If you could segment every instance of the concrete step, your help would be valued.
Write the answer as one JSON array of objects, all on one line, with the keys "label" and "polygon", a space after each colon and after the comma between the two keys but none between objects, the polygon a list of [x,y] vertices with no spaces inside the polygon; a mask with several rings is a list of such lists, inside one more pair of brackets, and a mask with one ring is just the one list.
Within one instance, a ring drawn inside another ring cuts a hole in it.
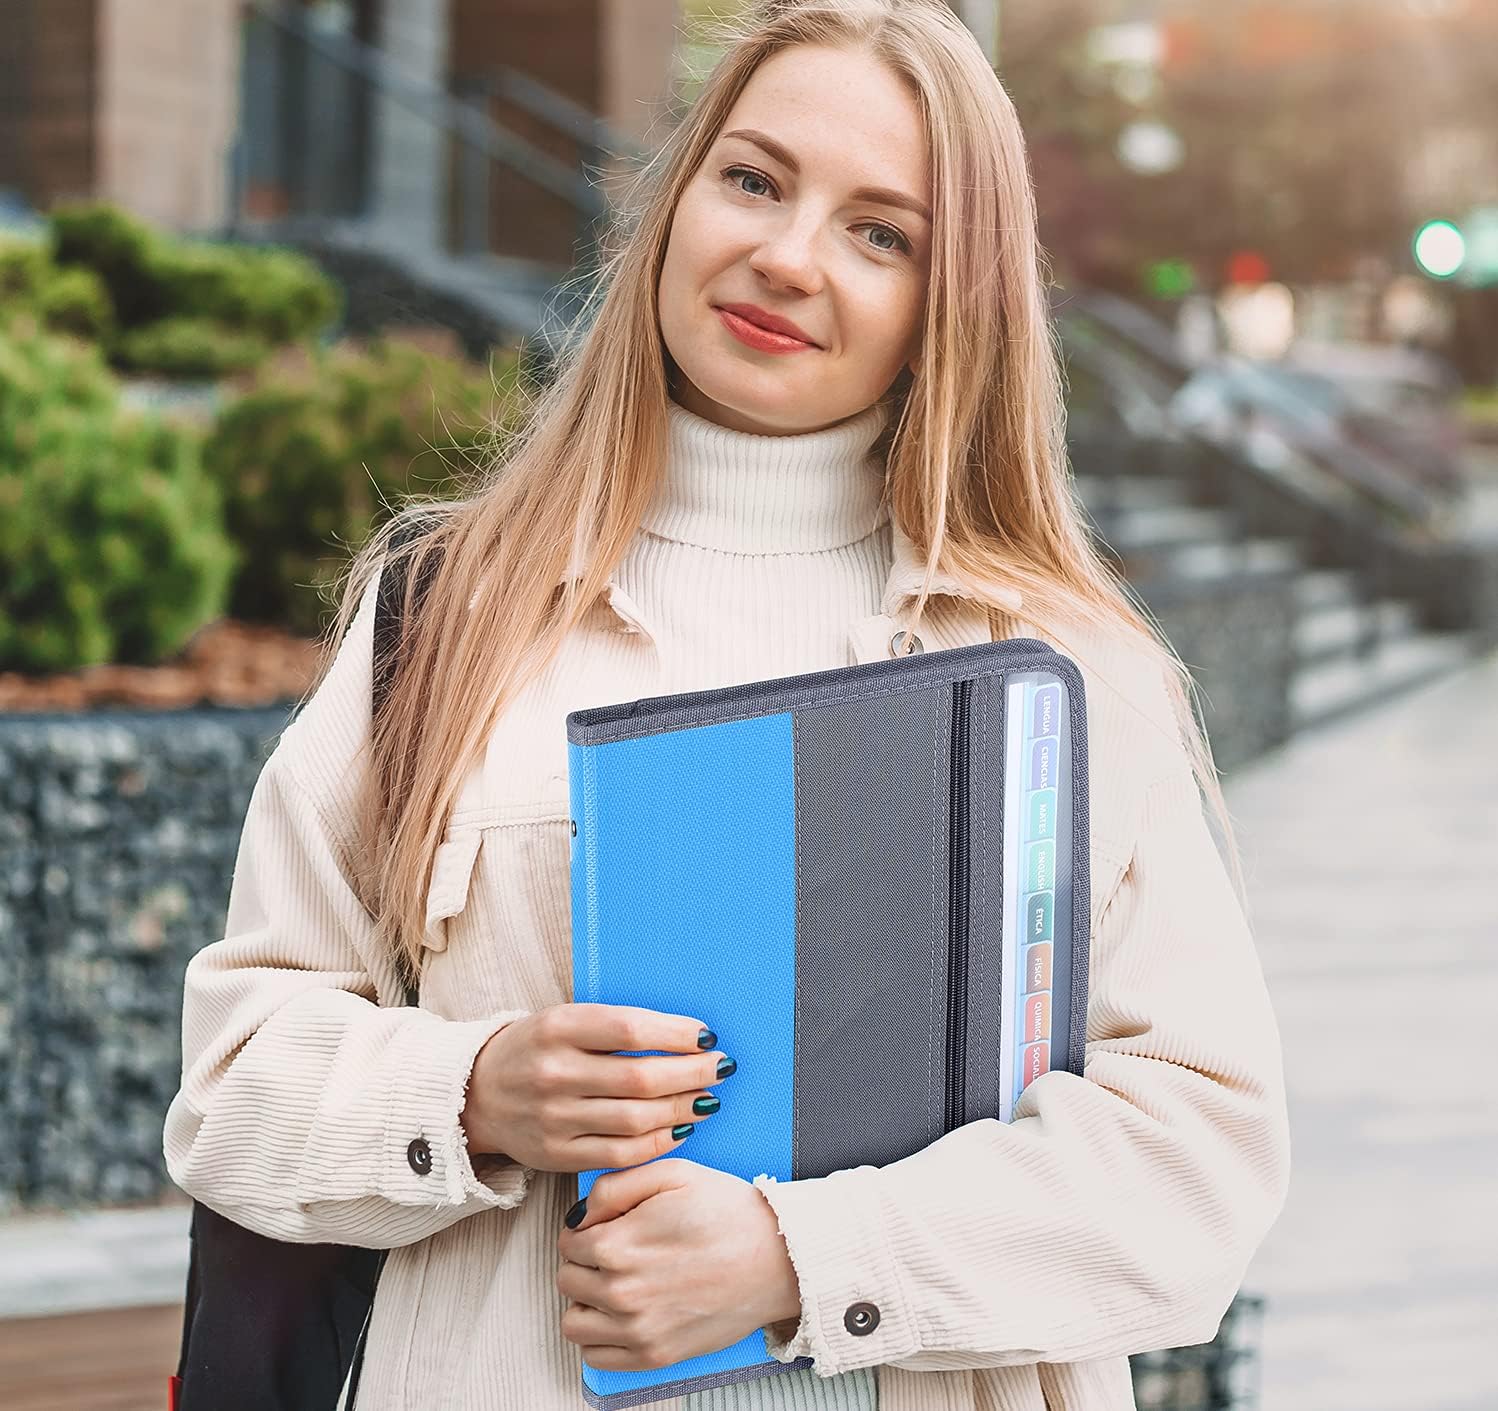
[{"label": "concrete step", "polygon": [[1392,597],[1367,606],[1353,602],[1324,602],[1303,611],[1296,625],[1294,636],[1297,660],[1306,664],[1357,652],[1373,640],[1389,641],[1414,635],[1418,629],[1417,613],[1412,603]]},{"label": "concrete step", "polygon": [[1312,610],[1321,606],[1351,604],[1361,601],[1357,573],[1349,568],[1307,568],[1296,584],[1296,596],[1302,610]]},{"label": "concrete step", "polygon": [[1158,550],[1137,551],[1123,556],[1124,571],[1134,581],[1184,580],[1203,582],[1234,576],[1295,572],[1301,569],[1302,561],[1298,544],[1290,539],[1254,537],[1163,546]]},{"label": "concrete step", "polygon": [[1137,475],[1121,474],[1113,476],[1093,475],[1077,475],[1075,479],[1077,493],[1089,510],[1100,513],[1111,513],[1115,511],[1175,506],[1189,503],[1190,487],[1183,477],[1168,475]]},{"label": "concrete step", "polygon": [[0,1221],[0,1319],[35,1317],[108,1308],[145,1307],[182,1302],[184,1295],[189,1249],[190,1205],[95,1211],[64,1214],[22,1214]]},{"label": "concrete step", "polygon": [[1292,674],[1289,693],[1292,730],[1297,732],[1318,726],[1437,679],[1469,663],[1473,653],[1471,634],[1463,632],[1439,633],[1411,633],[1386,642],[1364,657],[1346,654],[1300,667]]},{"label": "concrete step", "polygon": [[1238,537],[1236,517],[1230,510],[1184,504],[1161,505],[1122,510],[1109,516],[1106,532],[1106,541],[1120,556],[1184,545],[1234,540]]}]

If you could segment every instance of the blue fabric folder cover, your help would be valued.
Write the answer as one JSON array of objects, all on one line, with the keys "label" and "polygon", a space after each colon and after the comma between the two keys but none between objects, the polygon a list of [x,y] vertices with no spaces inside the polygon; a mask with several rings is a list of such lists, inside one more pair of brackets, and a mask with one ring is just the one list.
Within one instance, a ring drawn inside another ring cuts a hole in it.
[{"label": "blue fabric folder cover", "polygon": [[[568,715],[574,1001],[643,1006],[703,1019],[739,1067],[719,1088],[724,1104],[671,1153],[751,1179],[764,1172],[784,1181],[901,1159],[973,1119],[1008,1119],[1022,1087],[1051,1068],[1083,1071],[1089,917],[1085,700],[1076,663],[1038,638],[1015,638],[766,681],[577,710]],[[593,1407],[627,1407],[812,1364],[774,1360],[758,1329],[732,1346],[657,1369],[624,1372],[583,1367],[583,1396]],[[603,1171],[579,1173],[580,1196]]]}]

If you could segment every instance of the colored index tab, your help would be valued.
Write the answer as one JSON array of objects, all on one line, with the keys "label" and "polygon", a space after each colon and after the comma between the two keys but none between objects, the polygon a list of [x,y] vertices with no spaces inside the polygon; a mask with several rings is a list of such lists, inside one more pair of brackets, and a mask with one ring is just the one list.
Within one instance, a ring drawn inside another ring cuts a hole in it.
[{"label": "colored index tab", "polygon": [[1055,867],[1055,842],[1050,839],[1027,845],[1025,863],[1026,869],[1025,886],[1028,891],[1049,891],[1054,887]]},{"label": "colored index tab", "polygon": [[1035,791],[1029,799],[1026,832],[1027,839],[1054,838],[1056,833],[1057,790],[1052,788]]},{"label": "colored index tab", "polygon": [[1059,762],[1059,741],[1055,736],[1033,740],[1031,745],[1028,784],[1029,789],[1051,789],[1055,787]]},{"label": "colored index tab", "polygon": [[1052,941],[1053,935],[1054,895],[1050,892],[1034,893],[1026,899],[1026,916],[1024,940],[1032,943],[1038,941]]},{"label": "colored index tab", "polygon": [[1061,702],[1061,688],[1057,683],[1035,689],[1029,723],[1029,733],[1032,738],[1059,734],[1059,721]]}]

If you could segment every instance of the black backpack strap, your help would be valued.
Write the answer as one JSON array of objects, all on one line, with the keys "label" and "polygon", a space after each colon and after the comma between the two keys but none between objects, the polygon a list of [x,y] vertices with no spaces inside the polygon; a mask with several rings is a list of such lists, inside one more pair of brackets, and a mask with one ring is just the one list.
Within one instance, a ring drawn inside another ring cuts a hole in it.
[{"label": "black backpack strap", "polygon": [[[387,699],[395,676],[408,559],[402,558],[382,570],[380,583],[376,591],[376,606],[373,630],[372,711],[377,716]],[[410,519],[391,536],[390,549],[402,548],[428,532],[435,522],[436,516],[424,515]],[[418,606],[430,586],[437,564],[437,558],[432,556],[427,559],[415,590],[415,601]]]},{"label": "black backpack strap", "polygon": [[[335,1405],[347,1372],[349,1391],[345,1406],[353,1409],[375,1291],[388,1251],[346,1245],[281,1243],[242,1227],[195,1200],[189,1226],[189,1260],[182,1339],[173,1391],[186,1411],[327,1411]],[[372,709],[378,711],[389,696],[405,592],[401,573],[384,573],[377,589],[373,654]],[[406,544],[434,522],[425,514],[412,516],[392,538],[392,544]],[[417,1003],[417,991],[407,988],[406,1003]],[[429,584],[425,576],[417,587],[418,598]]]}]

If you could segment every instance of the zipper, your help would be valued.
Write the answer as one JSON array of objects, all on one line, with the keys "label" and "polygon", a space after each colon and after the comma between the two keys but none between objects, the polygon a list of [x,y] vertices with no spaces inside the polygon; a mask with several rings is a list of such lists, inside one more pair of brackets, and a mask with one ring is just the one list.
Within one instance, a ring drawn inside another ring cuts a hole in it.
[{"label": "zipper", "polygon": [[970,701],[972,680],[953,682],[949,802],[949,940],[947,973],[946,1076],[944,1130],[950,1131],[964,1123],[966,1092],[967,981],[969,917],[969,881]]}]

